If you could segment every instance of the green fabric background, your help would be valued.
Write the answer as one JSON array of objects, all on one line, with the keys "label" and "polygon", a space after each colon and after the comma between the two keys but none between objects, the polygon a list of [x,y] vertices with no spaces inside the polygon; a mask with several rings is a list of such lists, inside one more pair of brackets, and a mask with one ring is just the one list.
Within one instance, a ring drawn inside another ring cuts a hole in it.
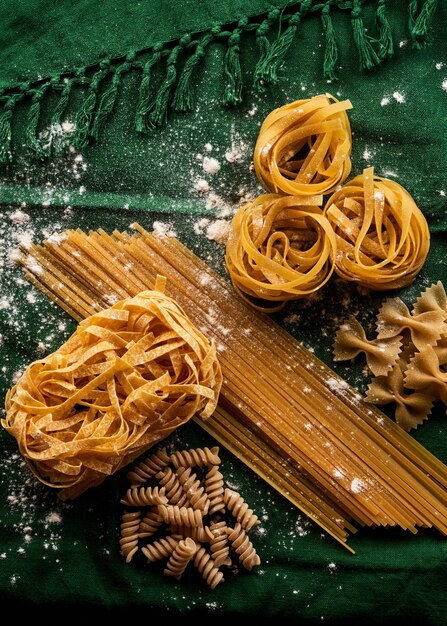
[{"label": "green fabric background", "polygon": [[[126,74],[115,108],[98,142],[85,149],[80,162],[73,153],[39,163],[22,150],[26,109],[20,109],[13,133],[18,158],[0,170],[0,244],[2,251],[0,306],[0,396],[11,386],[14,374],[38,357],[41,346],[48,352],[57,348],[76,327],[69,317],[22,280],[22,270],[10,262],[9,254],[25,231],[36,241],[67,228],[125,229],[136,219],[149,230],[156,219],[167,223],[204,259],[223,274],[223,247],[193,230],[198,217],[215,218],[220,208],[209,207],[193,187],[198,177],[205,178],[222,205],[235,209],[242,193],[261,191],[249,164],[260,124],[271,109],[290,101],[328,91],[353,103],[350,119],[353,131],[353,175],[373,164],[378,174],[396,179],[411,192],[428,219],[432,240],[428,260],[414,284],[398,293],[408,304],[430,283],[441,279],[447,284],[446,204],[447,90],[441,86],[447,77],[447,7],[440,1],[436,14],[433,44],[419,51],[412,48],[407,29],[407,2],[387,2],[396,51],[394,57],[370,73],[361,71],[348,16],[337,12],[332,15],[339,48],[338,81],[328,82],[322,76],[324,38],[317,14],[303,20],[287,58],[279,86],[261,95],[252,90],[252,72],[258,57],[254,36],[248,35],[240,53],[245,87],[242,104],[236,108],[222,106],[224,44],[212,44],[195,78],[196,107],[188,116],[170,112],[167,125],[144,137],[133,131],[134,104],[139,85],[135,73]],[[146,619],[197,615],[214,621],[262,616],[298,623],[404,624],[411,618],[422,624],[447,624],[447,542],[440,534],[424,529],[414,536],[399,529],[361,529],[348,541],[357,553],[352,556],[221,447],[222,471],[262,519],[262,531],[251,535],[263,564],[254,572],[229,573],[222,585],[212,592],[192,573],[177,583],[162,576],[158,570],[139,563],[126,564],[119,552],[120,498],[126,483],[122,472],[72,503],[63,506],[52,492],[35,482],[16,455],[16,441],[1,431],[0,488],[0,596],[3,607],[42,609],[62,622],[66,615],[124,616],[139,609]],[[0,81],[4,84],[94,61],[100,53],[120,54],[149,45],[155,38],[170,39],[191,28],[200,30],[216,20],[236,20],[241,12],[255,14],[266,9],[265,2],[119,2],[42,3],[36,0],[18,3],[7,0],[1,7]],[[334,279],[315,300],[292,303],[276,319],[362,392],[367,383],[360,360],[356,365],[335,364],[330,357],[333,335],[343,318],[353,312],[370,325],[385,294],[366,294]],[[430,419],[412,435],[447,463],[445,407],[437,407]],[[190,423],[169,440],[179,448],[213,443],[197,425]],[[198,157],[209,142],[222,170],[212,176],[202,171]],[[224,156],[234,143],[244,146],[239,161],[231,163]],[[365,25],[373,23],[375,3],[364,3]],[[17,223],[17,208],[30,216],[27,223]],[[48,519],[51,512],[60,514],[59,524]],[[403,94],[401,104],[392,94]]]}]

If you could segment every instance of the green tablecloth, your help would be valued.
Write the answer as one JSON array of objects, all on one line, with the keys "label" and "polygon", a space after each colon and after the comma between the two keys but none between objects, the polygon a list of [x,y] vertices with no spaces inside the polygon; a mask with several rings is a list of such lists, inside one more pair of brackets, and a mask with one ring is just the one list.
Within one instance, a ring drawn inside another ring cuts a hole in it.
[{"label": "green tablecloth", "polygon": [[[444,2],[325,2],[203,1],[126,3],[118,0],[102,3],[84,0],[78,2],[4,1],[0,9],[2,27],[0,34],[0,125],[1,281],[0,304],[1,396],[29,362],[59,346],[76,327],[69,317],[23,280],[23,272],[13,262],[17,246],[69,228],[125,229],[136,219],[146,228],[171,229],[214,268],[223,273],[223,246],[212,238],[216,219],[228,219],[245,197],[261,192],[251,166],[252,154],[260,124],[271,109],[292,100],[326,92],[352,101],[353,175],[373,164],[378,174],[397,180],[410,191],[428,219],[432,238],[429,258],[414,284],[398,293],[409,304],[430,282],[445,280],[447,255],[444,231],[446,222],[447,106],[447,10]],[[4,607],[41,609],[61,620],[80,609],[87,616],[125,615],[130,608],[140,609],[145,617],[203,616],[212,620],[261,616],[305,623],[406,623],[410,617],[422,624],[447,624],[447,540],[434,531],[422,530],[415,536],[398,529],[361,529],[349,542],[357,554],[351,555],[221,447],[222,470],[263,521],[252,537],[263,564],[252,572],[229,572],[224,583],[212,592],[192,575],[177,583],[144,565],[125,563],[119,551],[120,497],[126,482],[122,472],[72,503],[61,504],[53,492],[35,482],[17,453],[15,441],[2,430],[0,466],[0,597]],[[331,342],[340,322],[351,312],[370,323],[385,294],[367,294],[333,279],[319,297],[290,304],[276,319],[361,391],[368,385],[362,362],[352,365],[332,363]],[[446,463],[447,459],[445,408],[439,406],[413,436]],[[169,440],[177,448],[214,444],[197,425],[190,423]],[[204,157],[215,158],[221,168],[212,174],[214,162],[204,167]],[[191,96],[191,112],[174,111],[186,104]],[[190,44],[203,36],[200,48]],[[335,44],[338,56],[332,64]]]}]

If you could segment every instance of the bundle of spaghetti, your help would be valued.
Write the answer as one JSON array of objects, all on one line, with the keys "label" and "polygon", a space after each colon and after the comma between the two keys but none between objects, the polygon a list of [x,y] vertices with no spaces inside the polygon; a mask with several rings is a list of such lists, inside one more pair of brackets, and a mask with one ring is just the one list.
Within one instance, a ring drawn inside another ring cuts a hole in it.
[{"label": "bundle of spaghetti", "polygon": [[330,193],[349,176],[351,169],[351,154],[352,140],[350,124],[346,111],[353,107],[349,100],[339,101],[330,94],[322,94],[311,98],[295,101],[274,110],[266,117],[261,127],[254,150],[254,166],[257,177],[266,190],[272,192],[282,192],[294,195],[314,195]]},{"label": "bundle of spaghetti", "polygon": [[[289,196],[274,194],[263,194],[250,203],[241,207],[232,219],[230,232],[226,247],[225,261],[234,287],[242,298],[249,297],[251,304],[259,309],[270,312],[280,310],[287,301],[301,298],[321,288],[329,279],[333,272],[336,253],[336,242],[334,233],[330,223],[319,208],[322,204],[322,196]],[[272,307],[254,303],[252,297],[273,302]]]},{"label": "bundle of spaghetti", "polygon": [[332,225],[336,235],[337,251],[335,258],[335,272],[344,279],[374,290],[390,290],[404,287],[412,282],[424,263],[428,253],[430,242],[430,235],[426,219],[408,192],[397,182],[374,175],[374,168],[370,167],[347,183],[330,197],[325,206],[324,213]]},{"label": "bundle of spaghetti", "polygon": [[221,385],[221,372],[214,345],[198,331],[175,302],[164,294],[164,282],[161,278],[155,280],[155,289],[143,291],[84,319],[69,339],[55,352],[31,364],[6,396],[6,416],[1,425],[17,440],[20,451],[37,477],[48,485],[59,489],[61,499],[74,498],[133,460],[199,412],[205,419],[214,412]]},{"label": "bundle of spaghetti", "polygon": [[[117,264],[127,263],[122,285],[125,290],[140,289],[153,281],[157,274],[166,275],[173,297],[187,310],[198,327],[216,340],[224,378],[217,412],[203,426],[212,428],[252,466],[261,468],[260,475],[274,469],[273,478],[294,469],[290,479],[277,484],[278,491],[286,492],[290,483],[294,485],[292,495],[308,513],[319,523],[341,542],[345,542],[349,525],[343,519],[370,526],[397,525],[416,533],[418,527],[433,526],[443,533],[447,533],[447,508],[446,504],[447,468],[427,450],[374,407],[366,407],[353,389],[273,321],[233,296],[231,287],[175,238],[156,238],[137,225],[139,236],[116,232],[111,237],[101,230],[87,235],[79,231],[68,231],[66,240],[57,245],[36,246],[29,251],[44,270],[33,278],[75,311],[78,289],[62,293],[55,272],[76,267],[77,280],[101,307],[114,293],[110,286]],[[232,435],[224,431],[225,416],[221,408],[234,415]],[[268,450],[268,461],[260,461],[256,456],[259,449]],[[342,511],[342,523],[336,521],[338,511]]]}]

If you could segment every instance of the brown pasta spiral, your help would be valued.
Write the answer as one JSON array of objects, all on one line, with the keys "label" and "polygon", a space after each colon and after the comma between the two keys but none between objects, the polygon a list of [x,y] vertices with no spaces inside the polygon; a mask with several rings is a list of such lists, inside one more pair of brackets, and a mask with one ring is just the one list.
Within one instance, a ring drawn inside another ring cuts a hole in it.
[{"label": "brown pasta spiral", "polygon": [[216,566],[214,560],[210,554],[204,547],[200,547],[196,553],[193,560],[195,565],[211,589],[214,589],[221,581],[222,583],[224,577],[222,572]]},{"label": "brown pasta spiral", "polygon": [[177,469],[182,466],[191,467],[197,466],[199,467],[216,465],[220,465],[220,459],[218,455],[218,447],[208,448],[209,447],[200,448],[178,451],[175,452],[171,455],[170,459],[175,469]]},{"label": "brown pasta spiral", "polygon": [[149,562],[153,562],[164,559],[170,555],[178,544],[179,540],[168,534],[167,536],[146,545],[141,548],[141,550],[146,557]]},{"label": "brown pasta spiral", "polygon": [[411,283],[419,272],[428,254],[430,242],[430,236],[427,221],[409,193],[398,182],[376,176],[372,167],[364,170],[362,174],[357,176],[332,195],[325,206],[324,213],[332,225],[336,235],[337,243],[335,258],[335,272],[342,278],[373,290],[388,290],[401,288]]},{"label": "brown pasta spiral", "polygon": [[138,548],[139,531],[141,516],[141,511],[130,512],[126,511],[122,517],[122,522],[120,527],[121,533],[120,545],[122,554],[125,558],[127,563],[131,561]]},{"label": "brown pasta spiral", "polygon": [[[336,253],[336,239],[330,223],[319,207],[322,203],[322,197],[302,197],[271,194],[263,194],[252,202],[240,208],[233,218],[226,248],[225,262],[233,284],[237,292],[252,305],[259,309],[270,312],[281,309],[286,301],[299,299],[321,288],[329,279],[333,272]],[[253,298],[272,302],[272,306],[254,303]]]},{"label": "brown pasta spiral", "polygon": [[165,489],[157,487],[139,487],[129,488],[126,493],[125,497],[121,499],[121,503],[130,507],[144,507],[162,504],[166,504],[168,500],[165,495]]},{"label": "brown pasta spiral", "polygon": [[243,497],[237,492],[228,488],[226,488],[224,492],[224,501],[226,506],[245,531],[249,531],[255,525],[259,524],[259,519],[245,501]]},{"label": "brown pasta spiral", "polygon": [[229,540],[231,543],[233,548],[238,555],[243,566],[248,570],[252,570],[253,567],[260,564],[260,559],[253,545],[239,522],[232,528],[228,529]]},{"label": "brown pasta spiral", "polygon": [[178,543],[169,557],[164,570],[163,571],[164,575],[173,577],[179,580],[184,572],[187,566],[197,551],[199,547],[192,538],[186,538],[178,542]]},{"label": "brown pasta spiral", "polygon": [[187,526],[203,526],[203,516],[202,511],[194,509],[191,507],[179,507],[175,505],[168,505],[162,504],[157,508],[165,524],[170,524],[180,526],[184,525]]},{"label": "brown pasta spiral", "polygon": [[323,94],[307,99],[294,101],[272,111],[265,119],[260,130],[254,152],[254,166],[257,177],[266,190],[272,192],[282,192],[293,195],[313,195],[330,193],[349,176],[351,169],[351,151],[352,139],[350,125],[346,110],[353,108],[349,100],[340,102],[330,94]]},{"label": "brown pasta spiral", "polygon": [[165,449],[161,449],[147,458],[137,463],[127,475],[128,480],[131,482],[131,486],[134,487],[145,482],[158,472],[164,468],[169,464],[169,455],[167,454]]}]

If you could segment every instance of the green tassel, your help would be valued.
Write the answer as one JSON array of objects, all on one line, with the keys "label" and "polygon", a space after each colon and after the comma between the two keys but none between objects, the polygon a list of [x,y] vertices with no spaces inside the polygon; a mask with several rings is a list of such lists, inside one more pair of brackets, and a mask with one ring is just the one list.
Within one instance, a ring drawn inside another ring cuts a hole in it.
[{"label": "green tassel", "polygon": [[332,20],[330,14],[330,4],[327,2],[322,11],[321,17],[324,31],[326,36],[326,41],[323,68],[323,74],[326,79],[334,80],[336,79],[335,68],[338,58],[338,53]]},{"label": "green tassel", "polygon": [[225,58],[225,72],[227,80],[223,98],[223,104],[238,105],[242,100],[242,74],[240,62],[239,33],[235,32],[229,37],[228,43],[228,47]]},{"label": "green tassel", "polygon": [[380,33],[378,41],[379,49],[378,55],[381,60],[392,57],[394,53],[394,48],[390,23],[386,15],[386,0],[379,0],[378,6],[376,12],[376,20]]},{"label": "green tassel", "polygon": [[0,114],[0,164],[5,164],[10,162],[12,158],[11,147],[11,137],[12,139],[11,124],[12,117],[13,111],[7,104]]},{"label": "green tassel", "polygon": [[437,0],[426,0],[417,18],[415,20],[415,12],[413,6],[412,13],[412,25],[410,29],[411,36],[415,47],[419,49],[424,47],[432,41],[432,37],[430,31],[433,17],[437,4]]},{"label": "green tassel", "polygon": [[63,116],[68,105],[70,95],[73,84],[73,78],[68,79],[63,88],[58,102],[54,110],[51,121],[51,126],[61,125],[62,120],[62,116]]},{"label": "green tassel", "polygon": [[274,85],[278,83],[278,72],[282,66],[285,56],[293,41],[298,25],[294,22],[271,44],[267,53],[264,58],[260,59],[255,70],[254,81],[258,88],[265,89],[265,85]]},{"label": "green tassel", "polygon": [[109,86],[102,96],[95,116],[90,134],[96,141],[98,140],[100,129],[106,119],[113,109],[116,99],[122,71],[115,71]]},{"label": "green tassel", "polygon": [[97,94],[100,82],[107,72],[107,69],[102,68],[95,73],[91,80],[89,89],[87,95],[82,104],[76,117],[76,127],[72,142],[72,145],[79,150],[83,149],[89,144],[90,130],[94,110],[97,102]]},{"label": "green tassel", "polygon": [[143,69],[143,76],[140,84],[139,95],[135,117],[135,130],[140,133],[144,133],[148,131],[149,127],[147,120],[147,115],[149,112],[151,107],[150,96],[150,85],[151,71],[153,66],[158,63],[161,57],[161,46],[157,44],[157,48],[154,47],[153,55],[150,58],[146,63]]},{"label": "green tassel", "polygon": [[363,69],[370,69],[379,64],[380,63],[380,59],[371,44],[370,39],[365,32],[363,21],[361,15],[361,6],[359,0],[353,0],[353,9],[351,15],[354,39],[359,52],[361,67]]},{"label": "green tassel", "polygon": [[26,144],[35,154],[39,158],[44,158],[49,155],[51,146],[50,143],[50,139],[39,139],[37,135],[38,131],[37,129],[41,111],[41,101],[45,93],[50,86],[50,83],[46,83],[36,90],[32,98],[32,102],[28,112],[28,117],[26,131]]},{"label": "green tassel", "polygon": [[167,68],[166,77],[164,81],[160,87],[154,102],[153,103],[151,112],[149,116],[149,124],[153,126],[159,126],[166,122],[167,118],[167,111],[169,98],[171,89],[176,80],[177,73],[174,61],[169,62],[169,59]]},{"label": "green tassel", "polygon": [[199,62],[203,57],[205,53],[205,48],[212,39],[213,35],[208,33],[197,45],[195,52],[185,63],[174,94],[173,103],[174,110],[181,111],[190,111],[193,107],[193,97],[191,85],[191,78],[194,70]]},{"label": "green tassel", "polygon": [[290,17],[288,21],[288,26],[284,32],[272,43],[265,57],[259,60],[255,70],[254,81],[258,88],[267,85],[274,85],[278,83],[278,73],[281,69],[283,65],[285,56],[291,45],[302,17],[308,12],[312,4],[312,0],[303,0],[299,12]]},{"label": "green tassel", "polygon": [[272,25],[279,17],[281,13],[279,9],[274,9],[268,13],[267,17],[258,27],[256,31],[256,40],[259,52],[259,59],[255,69],[253,83],[254,87],[258,92],[262,92],[266,91],[263,79],[261,78],[271,46],[270,42],[267,35]]}]

